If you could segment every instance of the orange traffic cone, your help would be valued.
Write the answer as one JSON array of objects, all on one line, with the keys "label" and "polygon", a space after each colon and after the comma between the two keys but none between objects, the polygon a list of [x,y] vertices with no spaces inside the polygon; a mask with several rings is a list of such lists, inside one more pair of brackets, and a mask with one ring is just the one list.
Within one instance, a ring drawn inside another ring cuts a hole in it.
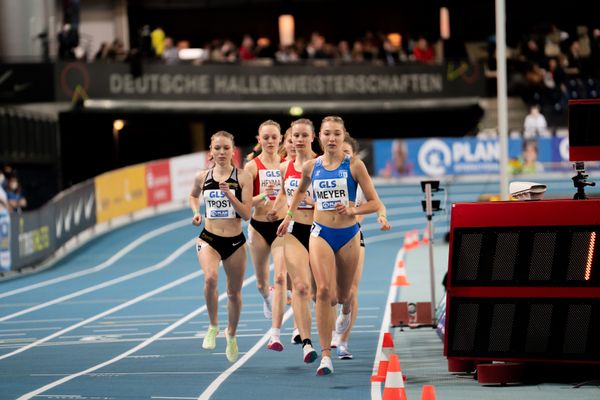
[{"label": "orange traffic cone", "polygon": [[405,234],[403,245],[404,249],[408,250],[411,248],[412,244],[412,242],[411,233],[407,231]]},{"label": "orange traffic cone", "polygon": [[406,393],[403,380],[402,373],[400,369],[400,363],[397,354],[392,354],[389,358],[388,368],[383,394],[383,400],[407,400]]},{"label": "orange traffic cone", "polygon": [[436,400],[435,389],[433,385],[424,385],[422,389],[421,400]]},{"label": "orange traffic cone", "polygon": [[394,346],[391,334],[388,332],[384,333],[384,334],[380,360],[378,369],[377,374],[371,377],[371,382],[385,382],[388,368],[389,358],[391,354],[395,354]]},{"label": "orange traffic cone", "polygon": [[427,226],[424,231],[423,236],[422,242],[425,244],[428,244],[430,240],[430,236],[429,227]]},{"label": "orange traffic cone", "polygon": [[418,247],[420,244],[419,237],[419,233],[417,229],[413,230],[413,249]]},{"label": "orange traffic cone", "polygon": [[404,257],[405,248],[402,248],[398,251],[395,262],[395,266],[397,267],[396,271],[395,278],[392,284],[394,286],[406,286],[410,285],[406,276],[405,263],[403,259]]},{"label": "orange traffic cone", "polygon": [[418,230],[413,230],[405,233],[404,248],[407,250],[411,250],[419,246],[419,235]]}]

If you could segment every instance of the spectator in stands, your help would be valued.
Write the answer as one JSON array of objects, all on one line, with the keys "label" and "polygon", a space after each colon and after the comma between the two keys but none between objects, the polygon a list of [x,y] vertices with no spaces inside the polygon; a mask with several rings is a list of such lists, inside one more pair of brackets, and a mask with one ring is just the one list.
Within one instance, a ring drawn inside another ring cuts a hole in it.
[{"label": "spectator in stands", "polygon": [[5,189],[6,180],[3,171],[0,170],[0,213],[3,211],[10,211],[10,207],[8,203],[7,195]]},{"label": "spectator in stands", "polygon": [[575,73],[581,76],[586,76],[588,72],[586,66],[587,59],[585,59],[582,55],[581,49],[579,41],[574,41],[570,44],[568,54],[567,52],[568,67],[576,70]]},{"label": "spectator in stands", "polygon": [[66,23],[58,34],[58,40],[59,48],[58,53],[60,59],[67,60],[71,60],[75,59],[74,48],[78,46],[79,42],[79,35],[76,29],[75,29],[68,23]]},{"label": "spectator in stands", "polygon": [[254,50],[254,41],[250,35],[244,35],[241,45],[239,49],[239,57],[241,61],[247,61],[255,59],[256,57]]},{"label": "spectator in stands", "polygon": [[275,51],[271,44],[270,39],[266,37],[262,37],[257,40],[257,44],[255,52],[257,58],[274,58],[275,54]]},{"label": "spectator in stands", "polygon": [[548,131],[546,118],[544,116],[540,111],[539,105],[531,105],[529,114],[525,117],[524,124],[524,130],[523,137],[527,139],[535,138],[539,136],[550,136]]},{"label": "spectator in stands", "polygon": [[600,78],[600,27],[592,30],[592,37],[590,42],[591,60],[591,66],[590,70],[593,78]]},{"label": "spectator in stands", "polygon": [[557,58],[550,58],[548,61],[548,69],[545,75],[544,83],[549,92],[553,107],[555,111],[559,111],[561,112],[566,109],[567,101],[567,77],[565,71],[559,64]]},{"label": "spectator in stands", "polygon": [[386,64],[391,66],[399,64],[400,59],[400,51],[399,42],[396,44],[389,36],[384,39],[383,45],[383,53]]},{"label": "spectator in stands", "polygon": [[127,52],[126,52],[122,41],[118,38],[113,40],[113,41],[107,52],[107,59],[113,61],[124,61],[127,56]]},{"label": "spectator in stands", "polygon": [[371,32],[367,31],[363,39],[364,59],[370,61],[374,61],[379,59],[379,51],[381,44],[377,37]]},{"label": "spectator in stands", "polygon": [[528,95],[526,96],[528,102],[537,104],[542,105],[543,96],[542,96],[545,89],[544,82],[545,75],[545,71],[536,63],[531,63],[525,75],[529,91]]},{"label": "spectator in stands", "polygon": [[154,49],[152,43],[151,33],[149,25],[143,25],[138,34],[139,34],[139,50],[142,58],[152,58],[155,56]]},{"label": "spectator in stands", "polygon": [[323,36],[317,32],[312,32],[310,41],[307,46],[308,59],[327,59],[331,57],[326,53],[325,48],[325,44],[326,44],[324,36]]},{"label": "spectator in stands", "polygon": [[282,63],[293,63],[299,61],[300,57],[297,52],[295,46],[282,46],[275,54],[275,58],[277,62]]},{"label": "spectator in stands", "polygon": [[364,62],[365,58],[364,53],[364,47],[362,41],[358,40],[354,42],[352,50],[352,60],[357,63],[361,63]]},{"label": "spectator in stands", "polygon": [[99,48],[94,57],[95,61],[100,61],[106,59],[109,48],[109,44],[106,42],[102,42]]},{"label": "spectator in stands", "polygon": [[413,56],[415,61],[427,64],[433,63],[435,59],[433,48],[429,44],[427,40],[423,37],[419,37],[413,50]]},{"label": "spectator in stands", "polygon": [[165,46],[165,40],[166,36],[164,30],[158,25],[150,34],[152,47],[154,52],[156,56],[160,58],[164,52]]},{"label": "spectator in stands", "polygon": [[5,189],[7,183],[5,175],[3,170],[0,170],[0,188]]},{"label": "spectator in stands", "polygon": [[164,40],[164,49],[161,57],[164,62],[168,65],[176,64],[179,62],[178,49],[174,45],[173,39],[170,37],[166,37]]},{"label": "spectator in stands", "polygon": [[238,53],[236,45],[230,40],[225,40],[222,45],[221,48],[222,61],[229,63],[234,63],[238,61]]},{"label": "spectator in stands", "polygon": [[27,201],[23,193],[21,185],[16,175],[14,174],[8,177],[6,194],[7,194],[8,203],[11,209],[16,212],[21,213],[23,209],[27,207]]},{"label": "spectator in stands", "polygon": [[[8,202],[7,194],[2,186],[0,184],[0,214],[1,212],[6,211],[10,212],[11,208]],[[0,171],[0,176],[4,177],[3,176]]]},{"label": "spectator in stands", "polygon": [[545,58],[544,54],[540,51],[539,46],[536,40],[530,37],[526,42],[525,47],[521,50],[526,62],[527,61],[539,65],[543,62]]},{"label": "spectator in stands", "polygon": [[344,40],[343,40],[338,43],[337,50],[336,58],[341,62],[344,63],[350,63],[352,60],[352,55],[348,41]]}]

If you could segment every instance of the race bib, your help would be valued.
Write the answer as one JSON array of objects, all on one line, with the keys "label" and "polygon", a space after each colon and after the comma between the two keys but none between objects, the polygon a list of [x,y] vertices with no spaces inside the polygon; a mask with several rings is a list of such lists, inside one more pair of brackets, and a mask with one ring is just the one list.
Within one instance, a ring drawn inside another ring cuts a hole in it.
[{"label": "race bib", "polygon": [[268,199],[274,200],[278,193],[281,188],[281,174],[280,170],[264,170],[262,169],[258,171],[259,177],[260,189],[260,193],[265,193],[267,185],[273,184],[274,188],[273,194]]},{"label": "race bib", "polygon": [[[299,188],[300,178],[288,178],[285,182],[285,186],[284,188],[287,200],[288,208],[291,204],[291,201],[294,194],[297,189]],[[301,200],[297,208],[302,209],[313,209],[313,204],[307,204],[305,200]],[[310,197],[312,196],[309,188],[305,194]]]},{"label": "race bib", "polygon": [[[236,218],[236,213],[233,206],[229,200],[221,190],[218,189],[214,190],[204,190],[204,199],[206,210],[206,218],[211,219],[217,219]],[[235,196],[235,191],[230,188],[230,192]]]},{"label": "race bib", "polygon": [[314,181],[313,188],[315,194],[317,206],[317,210],[322,211],[335,210],[335,205],[339,203],[349,206],[349,199],[347,183],[347,179],[343,178],[337,178],[335,179],[320,179]]}]

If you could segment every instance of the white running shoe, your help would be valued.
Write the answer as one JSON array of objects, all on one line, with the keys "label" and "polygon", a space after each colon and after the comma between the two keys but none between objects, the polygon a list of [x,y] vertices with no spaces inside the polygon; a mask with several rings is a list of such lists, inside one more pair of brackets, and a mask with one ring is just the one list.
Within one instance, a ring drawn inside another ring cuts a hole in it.
[{"label": "white running shoe", "polygon": [[353,359],[353,355],[352,354],[349,350],[347,346],[348,345],[340,344],[338,348],[337,349],[337,354],[339,359]]},{"label": "white running shoe", "polygon": [[332,361],[330,357],[325,357],[324,355],[321,360],[320,364],[317,370],[317,375],[322,376],[326,375],[334,373],[333,372],[333,368]]},{"label": "white running shoe", "polygon": [[272,305],[274,292],[274,288],[272,286],[269,290],[269,294],[267,298],[265,300],[264,298],[263,308],[263,312],[266,319],[272,319]]},{"label": "white running shoe", "polygon": [[311,344],[306,344],[303,348],[303,357],[304,363],[311,363],[315,361],[318,357],[318,353],[314,349]]},{"label": "white running shoe", "polygon": [[276,335],[271,335],[268,345],[267,344],[268,349],[273,350],[279,352],[283,351],[284,347],[282,343],[281,342],[280,337]]},{"label": "white running shoe", "polygon": [[294,344],[300,344],[302,343],[302,339],[297,328],[294,328],[291,338],[291,343]]},{"label": "white running shoe", "polygon": [[340,336],[336,331],[332,331],[332,338],[330,346],[332,348],[337,348],[339,345],[340,340]]},{"label": "white running shoe", "polygon": [[352,313],[345,314],[342,312],[344,311],[340,312],[336,320],[335,329],[336,333],[340,335],[344,333],[349,328],[351,321]]},{"label": "white running shoe", "polygon": [[203,341],[202,348],[207,350],[211,350],[215,349],[216,345],[216,336],[217,336],[219,332],[219,328],[216,326],[209,325],[209,327],[204,337]]}]

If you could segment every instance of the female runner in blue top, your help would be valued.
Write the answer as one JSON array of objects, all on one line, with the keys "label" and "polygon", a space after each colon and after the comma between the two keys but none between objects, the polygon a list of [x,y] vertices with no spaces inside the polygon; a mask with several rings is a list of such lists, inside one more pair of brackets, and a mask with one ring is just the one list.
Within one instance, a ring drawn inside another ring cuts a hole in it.
[{"label": "female runner in blue top", "polygon": [[[310,263],[317,287],[316,300],[316,319],[322,354],[321,362],[317,370],[317,375],[326,375],[333,372],[330,349],[332,330],[331,307],[337,303],[342,304],[342,318],[338,319],[336,331],[342,332],[347,329],[351,321],[352,303],[351,289],[357,272],[360,251],[359,230],[356,215],[372,213],[379,209],[380,203],[365,165],[361,160],[347,156],[343,151],[343,143],[347,134],[343,120],[335,115],[323,118],[319,134],[319,138],[325,153],[316,159],[307,161],[303,164],[301,181],[293,197],[286,216],[278,228],[278,235],[284,236],[299,204],[311,183],[315,204],[314,220],[309,241]],[[357,185],[361,186],[367,201],[358,207],[354,207]],[[330,286],[334,281],[338,286],[335,294]]]}]

